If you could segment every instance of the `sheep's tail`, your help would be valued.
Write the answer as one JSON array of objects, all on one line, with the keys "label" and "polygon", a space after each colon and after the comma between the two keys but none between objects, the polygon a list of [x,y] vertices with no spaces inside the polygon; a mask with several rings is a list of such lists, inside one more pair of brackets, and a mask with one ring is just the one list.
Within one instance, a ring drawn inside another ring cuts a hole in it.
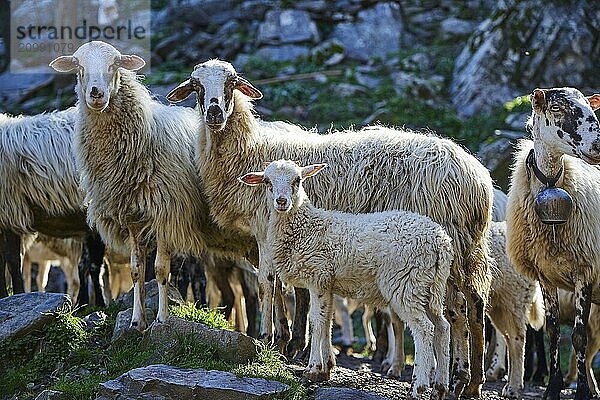
[{"label": "sheep's tail", "polygon": [[527,314],[528,322],[535,330],[539,330],[543,327],[545,320],[545,309],[543,297],[541,289],[539,283],[535,282],[535,292],[533,297],[532,302]]},{"label": "sheep's tail", "polygon": [[447,284],[450,274],[451,268],[454,258],[454,251],[451,238],[444,231],[442,235],[437,235],[437,261],[435,266],[434,279],[431,288],[431,298],[429,304],[430,311],[436,316],[443,316],[446,293]]}]

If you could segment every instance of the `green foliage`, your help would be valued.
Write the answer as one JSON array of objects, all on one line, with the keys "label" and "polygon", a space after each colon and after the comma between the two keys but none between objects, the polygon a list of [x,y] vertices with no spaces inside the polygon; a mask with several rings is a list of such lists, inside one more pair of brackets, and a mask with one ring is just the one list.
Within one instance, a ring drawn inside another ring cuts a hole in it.
[{"label": "green foliage", "polygon": [[524,95],[515,98],[511,101],[504,103],[504,109],[510,112],[518,112],[529,111],[531,108],[531,103],[528,95]]},{"label": "green foliage", "polygon": [[198,309],[193,303],[186,303],[186,304],[170,307],[170,314],[189,321],[202,323],[210,327],[227,330],[233,330],[233,328],[229,322],[225,318],[224,314],[214,309],[203,307]]},{"label": "green foliage", "polygon": [[69,379],[63,375],[53,387],[53,390],[64,392],[60,399],[69,400],[91,400],[95,399],[99,384],[107,380],[106,375],[96,374],[82,377],[78,377],[75,379]]}]

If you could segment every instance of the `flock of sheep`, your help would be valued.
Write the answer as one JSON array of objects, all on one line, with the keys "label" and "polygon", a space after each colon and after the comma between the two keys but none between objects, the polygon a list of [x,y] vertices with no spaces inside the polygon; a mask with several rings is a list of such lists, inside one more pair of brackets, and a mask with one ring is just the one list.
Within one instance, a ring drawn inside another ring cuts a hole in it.
[{"label": "flock of sheep", "polygon": [[[310,323],[310,353],[304,377],[315,381],[329,379],[335,360],[331,344],[331,325],[337,298],[352,298],[365,305],[387,311],[390,318],[390,344],[384,365],[386,375],[398,377],[404,368],[403,329],[406,322],[415,340],[415,362],[410,395],[416,399],[432,386],[431,399],[443,399],[451,389],[456,397],[480,397],[485,375],[494,379],[501,371],[508,348],[509,379],[501,395],[516,398],[522,389],[526,324],[538,329],[544,324],[544,301],[550,344],[550,379],[546,393],[549,399],[558,399],[563,382],[559,366],[558,287],[575,293],[573,342],[578,379],[577,400],[598,392],[590,365],[586,330],[591,302],[600,303],[600,250],[600,223],[595,216],[600,195],[600,173],[594,165],[600,163],[600,126],[593,110],[600,108],[600,95],[586,97],[572,88],[536,89],[532,95],[531,140],[522,141],[516,154],[508,200],[495,190],[487,169],[459,145],[440,137],[380,126],[323,134],[284,122],[265,122],[254,114],[252,102],[263,94],[226,62],[213,59],[196,66],[188,79],[171,91],[167,98],[176,103],[195,93],[198,101],[196,109],[163,105],[154,100],[135,72],[146,64],[138,55],[124,55],[106,42],[91,42],[83,45],[72,55],[60,56],[49,65],[59,72],[77,72],[78,105],[68,110],[28,117],[0,116],[0,225],[2,242],[0,265],[9,267],[15,292],[23,291],[20,256],[35,232],[51,238],[90,237],[97,231],[118,264],[130,263],[134,297],[131,327],[142,331],[147,325],[144,303],[145,260],[155,247],[154,267],[159,287],[159,308],[154,324],[168,319],[168,285],[171,261],[177,254],[212,255],[249,262],[258,267],[258,280],[262,297],[260,337],[292,355],[306,348],[307,316]],[[556,201],[548,206],[538,194],[562,188],[574,204],[563,225],[548,225],[538,215],[540,208],[556,209]],[[484,376],[484,318],[488,314],[500,339],[490,368]],[[292,332],[288,324],[283,286],[294,287],[296,303]],[[63,251],[75,271],[82,244]],[[24,266],[37,259],[41,266],[44,251],[30,251]],[[0,297],[7,295],[4,271],[0,271]],[[68,292],[75,297],[80,285],[74,278]],[[98,257],[88,256],[92,271],[99,269]],[[129,260],[116,260],[123,254],[130,254]]]}]

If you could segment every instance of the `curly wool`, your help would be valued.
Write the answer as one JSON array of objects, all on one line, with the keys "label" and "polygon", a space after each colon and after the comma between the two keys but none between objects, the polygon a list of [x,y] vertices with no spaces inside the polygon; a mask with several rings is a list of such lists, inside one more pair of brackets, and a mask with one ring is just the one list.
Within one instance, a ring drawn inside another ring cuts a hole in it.
[{"label": "curly wool", "polygon": [[593,288],[592,301],[600,304],[600,290],[598,286],[600,274],[600,270],[594,266],[600,265],[600,253],[597,248],[600,241],[600,224],[596,222],[599,214],[598,201],[600,197],[600,172],[597,167],[589,165],[577,158],[563,156],[564,172],[557,185],[568,192],[573,198],[573,209],[568,221],[564,224],[553,227],[542,223],[534,210],[535,196],[543,189],[543,185],[533,176],[528,176],[525,160],[534,143],[529,140],[522,140],[518,145],[513,168],[507,213],[507,252],[516,269],[533,280],[543,279],[565,290],[574,291],[574,276],[581,274],[585,282],[591,282]]},{"label": "curly wool", "polygon": [[223,131],[211,135],[206,126],[200,136],[198,164],[211,205],[211,212],[216,222],[222,227],[234,227],[243,232],[252,232],[259,239],[265,237],[265,232],[259,232],[261,226],[266,226],[268,211],[262,204],[262,197],[250,188],[242,187],[235,179],[251,170],[261,170],[263,163],[282,158],[293,160],[305,165],[320,162],[328,162],[328,167],[318,179],[306,183],[306,189],[317,207],[359,213],[399,209],[407,210],[426,215],[442,225],[453,239],[455,257],[451,276],[458,286],[470,285],[486,299],[489,286],[487,258],[487,232],[490,224],[493,191],[492,182],[488,172],[477,160],[452,141],[434,136],[376,126],[356,131],[334,132],[324,135],[282,122],[262,122],[252,114],[252,105],[246,96],[234,91],[234,110]]},{"label": "curly wool", "polygon": [[[12,231],[19,234],[32,233],[37,230],[57,236],[69,236],[69,234],[84,233],[87,228],[82,218],[76,218],[84,213],[81,207],[83,196],[77,185],[78,180],[73,150],[74,123],[76,116],[75,107],[64,111],[41,114],[33,116],[11,116],[0,113],[0,188],[0,228]],[[63,226],[55,220],[62,217],[71,219]]]},{"label": "curly wool", "polygon": [[161,240],[168,244],[171,251],[199,254],[208,247],[212,250],[226,255],[246,256],[253,251],[253,239],[220,229],[211,221],[194,162],[198,128],[197,111],[187,108],[163,105],[153,100],[148,91],[138,80],[134,72],[120,70],[119,86],[107,109],[100,113],[90,111],[80,99],[76,147],[82,177],[81,181],[88,205],[88,222],[96,227],[109,247],[123,250],[128,237],[127,225],[133,225],[142,232],[144,241],[150,243]]}]

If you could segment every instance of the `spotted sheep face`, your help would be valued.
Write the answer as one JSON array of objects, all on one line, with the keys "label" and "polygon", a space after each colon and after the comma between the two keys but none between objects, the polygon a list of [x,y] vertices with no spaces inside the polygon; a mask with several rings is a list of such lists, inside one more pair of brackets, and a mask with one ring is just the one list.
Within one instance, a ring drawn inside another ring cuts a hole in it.
[{"label": "spotted sheep face", "polygon": [[262,99],[262,93],[243,77],[239,76],[231,64],[220,60],[210,60],[195,66],[190,78],[183,82],[166,96],[170,102],[179,102],[187,98],[192,92],[196,93],[200,111],[208,127],[215,132],[223,130],[234,109],[234,89],[239,91],[252,99]]},{"label": "spotted sheep face", "polygon": [[272,203],[275,210],[280,213],[285,213],[290,211],[302,201],[306,196],[301,183],[307,178],[315,175],[327,165],[325,164],[315,164],[302,167],[291,161],[285,160],[279,160],[270,163],[263,172],[251,172],[239,178],[242,183],[251,186],[263,185],[267,187],[267,199]]},{"label": "spotted sheep face", "polygon": [[119,68],[135,71],[142,68],[145,64],[144,60],[135,55],[123,55],[110,44],[99,41],[93,41],[84,44],[78,48],[74,54],[69,56],[60,56],[51,62],[50,66],[58,72],[67,72],[76,71],[78,78],[77,88],[80,101],[84,101],[88,108],[94,111],[104,111],[108,105],[111,98],[118,90]]},{"label": "spotted sheep face", "polygon": [[600,164],[600,125],[594,110],[600,108],[600,95],[585,97],[578,89],[568,88],[556,88],[552,89],[537,89],[531,94],[532,112],[532,124],[539,126],[539,137],[547,146],[565,154],[576,156],[591,164]]}]

